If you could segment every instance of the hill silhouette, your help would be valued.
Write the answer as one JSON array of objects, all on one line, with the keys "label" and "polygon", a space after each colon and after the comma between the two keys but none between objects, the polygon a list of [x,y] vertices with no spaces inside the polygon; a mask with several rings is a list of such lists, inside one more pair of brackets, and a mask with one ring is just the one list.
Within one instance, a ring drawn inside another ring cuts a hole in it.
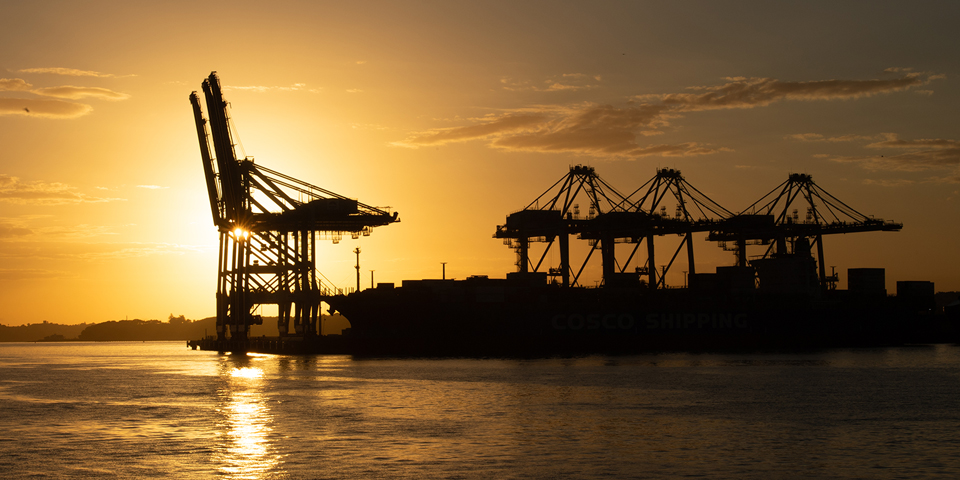
[{"label": "hill silhouette", "polygon": [[[216,320],[214,316],[198,320],[186,319],[183,315],[175,316],[171,314],[167,321],[134,319],[130,320],[109,321],[91,324],[67,325],[46,322],[16,326],[0,325],[0,342],[73,341],[182,341],[200,339],[206,335],[216,335]],[[323,318],[323,334],[339,334],[345,328],[349,328],[349,322],[339,315],[325,316]],[[251,326],[250,335],[255,337],[262,336],[276,336],[278,331],[275,317],[264,317],[264,324]]]}]

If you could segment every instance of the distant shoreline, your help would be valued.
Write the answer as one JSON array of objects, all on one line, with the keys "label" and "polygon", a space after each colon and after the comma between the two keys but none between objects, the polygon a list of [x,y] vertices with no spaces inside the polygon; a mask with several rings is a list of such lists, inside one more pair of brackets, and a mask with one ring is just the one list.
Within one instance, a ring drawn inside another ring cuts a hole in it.
[{"label": "distant shoreline", "polygon": [[[100,342],[133,341],[137,342],[156,341],[179,341],[183,342],[200,339],[210,335],[216,335],[216,317],[209,317],[198,320],[186,319],[183,315],[175,316],[171,314],[167,321],[137,319],[68,325],[47,322],[10,326],[0,324],[0,343],[20,342],[25,343],[56,343],[85,341]],[[278,332],[276,317],[263,317],[263,325],[251,325],[250,332],[251,337],[268,336],[276,336]],[[324,315],[324,334],[339,334],[341,330],[350,326],[344,318],[338,315]]]}]

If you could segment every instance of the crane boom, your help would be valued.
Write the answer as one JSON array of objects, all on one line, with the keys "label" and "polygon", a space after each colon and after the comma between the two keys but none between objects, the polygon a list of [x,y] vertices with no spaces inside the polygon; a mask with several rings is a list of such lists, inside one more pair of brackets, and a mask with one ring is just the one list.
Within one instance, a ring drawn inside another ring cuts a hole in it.
[{"label": "crane boom", "polygon": [[223,200],[220,187],[217,182],[217,176],[213,158],[212,158],[209,146],[209,135],[207,131],[207,122],[203,115],[199,97],[196,92],[192,92],[190,98],[194,114],[200,147],[202,164],[205,177],[214,225],[219,227],[224,220],[224,213],[222,207]]}]

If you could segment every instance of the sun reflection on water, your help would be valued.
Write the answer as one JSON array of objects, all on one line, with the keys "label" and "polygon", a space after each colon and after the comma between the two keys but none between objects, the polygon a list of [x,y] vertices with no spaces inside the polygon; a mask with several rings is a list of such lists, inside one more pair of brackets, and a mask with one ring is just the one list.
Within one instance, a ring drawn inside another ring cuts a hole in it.
[{"label": "sun reflection on water", "polygon": [[220,466],[220,473],[224,478],[235,479],[257,479],[264,478],[278,466],[279,460],[274,450],[270,437],[272,430],[273,417],[265,397],[264,371],[257,367],[224,365],[224,384],[219,393],[220,400],[218,411],[221,416],[220,427],[220,445],[217,462]]},{"label": "sun reflection on water", "polygon": [[256,378],[262,378],[263,372],[261,369],[253,367],[242,367],[240,368],[233,368],[230,372],[230,377],[239,377],[251,379]]}]

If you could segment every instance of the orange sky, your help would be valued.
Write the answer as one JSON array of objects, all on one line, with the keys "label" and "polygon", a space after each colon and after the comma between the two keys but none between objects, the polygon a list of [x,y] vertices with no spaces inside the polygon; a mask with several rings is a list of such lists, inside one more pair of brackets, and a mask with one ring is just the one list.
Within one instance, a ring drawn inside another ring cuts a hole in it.
[{"label": "orange sky", "polygon": [[[740,211],[796,172],[810,173],[820,186],[863,213],[904,223],[903,232],[842,235],[826,239],[827,264],[843,274],[851,267],[886,267],[889,291],[897,280],[934,280],[938,290],[960,290],[955,238],[960,237],[960,134],[957,129],[960,4],[951,3],[804,2],[789,6],[760,2],[519,2],[352,2],[212,2],[7,2],[0,6],[0,324],[43,322],[73,323],[180,315],[197,318],[214,315],[217,233],[211,221],[188,96],[213,69],[220,74],[245,153],[259,163],[364,202],[400,211],[401,223],[377,229],[372,236],[323,245],[321,271],[340,287],[355,284],[352,249],[360,245],[363,281],[394,282],[440,275],[440,262],[447,262],[448,278],[482,274],[497,278],[514,269],[515,253],[491,236],[508,213],[521,209],[576,164],[588,164],[623,193],[633,192],[661,167],[680,168],[687,180],[729,210]],[[699,272],[734,263],[734,255],[702,240],[698,244]],[[667,283],[683,284],[679,269]]]}]

